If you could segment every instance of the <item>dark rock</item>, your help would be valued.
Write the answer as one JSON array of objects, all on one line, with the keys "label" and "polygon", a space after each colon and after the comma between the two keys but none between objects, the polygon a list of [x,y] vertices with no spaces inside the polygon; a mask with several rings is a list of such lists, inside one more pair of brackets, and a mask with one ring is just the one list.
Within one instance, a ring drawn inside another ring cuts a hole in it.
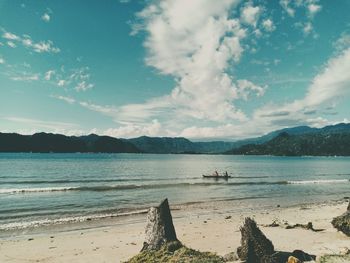
[{"label": "dark rock", "polygon": [[316,259],[317,258],[313,255],[311,255],[301,250],[295,250],[292,252],[292,256],[299,259],[299,260],[303,262],[306,261],[312,261]]},{"label": "dark rock", "polygon": [[246,218],[244,225],[240,228],[241,234],[241,246],[237,249],[237,253],[240,259],[245,261],[248,263],[261,263],[274,262],[271,257],[274,252],[274,247],[272,243],[261,231],[254,220],[250,218]]},{"label": "dark rock", "polygon": [[141,251],[150,250],[159,250],[163,244],[174,241],[178,241],[173,223],[168,201],[167,199],[164,199],[158,207],[150,207],[147,217],[147,223],[145,232],[146,238],[145,236],[145,241],[143,247]]},{"label": "dark rock", "polygon": [[333,218],[332,222],[331,222],[332,224],[337,230],[342,232],[348,236],[350,236],[350,201],[348,206],[347,209],[347,210],[343,215]]},{"label": "dark rock", "polygon": [[235,261],[239,260],[239,259],[236,253],[234,252],[230,252],[232,253],[229,253],[223,256],[224,261],[227,262]]}]

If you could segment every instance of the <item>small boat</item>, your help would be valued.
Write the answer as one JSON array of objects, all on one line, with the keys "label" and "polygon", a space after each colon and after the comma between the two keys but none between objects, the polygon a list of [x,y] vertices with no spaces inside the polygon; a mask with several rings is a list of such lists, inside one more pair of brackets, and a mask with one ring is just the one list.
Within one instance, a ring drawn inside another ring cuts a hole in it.
[{"label": "small boat", "polygon": [[203,175],[202,174],[203,178],[208,178],[221,179],[225,179],[232,178],[232,176],[226,175],[218,175],[220,176],[214,175]]}]

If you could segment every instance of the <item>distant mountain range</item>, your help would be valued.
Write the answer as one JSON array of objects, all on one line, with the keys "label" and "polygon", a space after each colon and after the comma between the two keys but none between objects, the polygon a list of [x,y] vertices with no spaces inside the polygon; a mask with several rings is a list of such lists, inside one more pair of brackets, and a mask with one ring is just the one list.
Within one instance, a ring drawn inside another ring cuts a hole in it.
[{"label": "distant mountain range", "polygon": [[0,133],[0,152],[82,152],[130,153],[155,153],[164,154],[169,153],[178,154],[182,153],[201,154],[207,153],[214,154],[223,153],[227,154],[286,155],[350,155],[350,124],[339,123],[341,124],[329,126],[322,128],[313,128],[306,126],[302,126],[277,130],[260,137],[241,140],[233,142],[218,141],[206,142],[193,142],[185,138],[179,137],[175,138],[165,137],[151,137],[143,136],[131,139],[119,139],[107,136],[100,136],[93,134],[86,136],[68,136],[56,134],[44,133],[37,133],[33,135],[21,135],[13,133]]},{"label": "distant mountain range", "polygon": [[21,135],[13,133],[0,133],[0,152],[38,152],[43,153],[52,152],[61,153],[84,152],[91,152],[95,153],[99,152],[112,153],[138,153],[141,151],[131,143],[123,140],[105,136],[91,135],[78,137],[74,136],[69,137],[64,135],[44,133],[37,133],[33,135]]},{"label": "distant mountain range", "polygon": [[323,128],[298,127],[290,129],[286,129],[274,132],[275,136],[271,139],[262,143],[253,143],[244,145],[226,152],[226,154],[247,155],[264,155],[287,156],[350,156],[350,124],[338,124],[331,126],[327,126]]}]

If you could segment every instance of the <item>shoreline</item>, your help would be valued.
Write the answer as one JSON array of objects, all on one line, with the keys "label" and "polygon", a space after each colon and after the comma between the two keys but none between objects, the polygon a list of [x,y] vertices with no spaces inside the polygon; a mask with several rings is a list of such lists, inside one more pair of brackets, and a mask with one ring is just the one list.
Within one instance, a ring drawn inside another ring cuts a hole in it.
[{"label": "shoreline", "polygon": [[[28,235],[45,234],[45,232],[65,232],[83,229],[89,229],[112,226],[115,224],[125,224],[142,221],[151,206],[157,205],[159,203],[154,203],[134,208],[125,208],[107,211],[104,213],[100,213],[85,215],[67,216],[69,217],[36,220],[27,222],[22,222],[8,223],[12,228],[4,229],[8,224],[3,224],[0,228],[0,240],[19,237],[24,234]],[[301,203],[297,200],[289,201],[291,203],[283,203],[283,197],[277,203],[271,198],[260,196],[251,196],[239,198],[226,198],[220,199],[192,201],[181,203],[176,203],[170,204],[171,210],[177,217],[183,217],[182,213],[189,211],[195,215],[200,215],[206,210],[210,213],[219,209],[224,213],[233,212],[233,213],[246,212],[245,210],[255,210],[259,211],[265,209],[273,209],[280,206],[287,208],[297,207],[305,205],[316,205],[326,203],[336,203],[340,201],[350,199],[346,196],[340,198],[338,193],[338,198],[325,201],[310,201]],[[230,207],[235,207],[234,211]]]},{"label": "shoreline", "polygon": [[[252,202],[226,201],[196,204],[176,205],[171,206],[173,218],[178,237],[184,244],[192,248],[217,253],[222,256],[227,253],[234,251],[239,245],[240,237],[239,228],[245,217],[250,216],[256,219],[263,232],[272,240],[277,249],[286,251],[299,248],[309,253],[313,253],[317,255],[340,252],[346,247],[350,248],[350,239],[332,227],[330,222],[333,217],[342,214],[346,209],[349,200],[344,198],[324,202],[302,203],[286,206],[277,207],[277,205],[265,206],[252,205]],[[44,231],[35,233],[28,230],[19,235],[0,239],[0,262],[67,262],[71,261],[78,262],[122,262],[137,254],[141,248],[144,238],[144,229],[146,222],[146,214],[112,218],[97,222],[89,221],[79,225],[77,229],[67,229],[61,225],[48,228]],[[286,221],[291,224],[299,223],[304,224],[312,222],[316,228],[326,229],[320,233],[302,229],[285,229],[281,227],[263,227],[276,220],[281,223]]]}]

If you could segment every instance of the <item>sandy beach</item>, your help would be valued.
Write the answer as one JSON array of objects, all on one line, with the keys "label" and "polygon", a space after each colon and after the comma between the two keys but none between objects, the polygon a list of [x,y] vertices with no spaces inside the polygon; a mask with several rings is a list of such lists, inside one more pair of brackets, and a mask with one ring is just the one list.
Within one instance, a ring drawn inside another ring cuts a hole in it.
[{"label": "sandy beach", "polygon": [[[350,239],[332,227],[330,223],[332,218],[343,213],[346,209],[347,203],[346,199],[324,203],[296,205],[289,207],[262,207],[261,209],[249,208],[242,210],[228,209],[233,202],[219,202],[207,204],[196,204],[174,207],[172,213],[178,238],[186,245],[197,250],[215,252],[220,255],[224,255],[235,250],[239,246],[240,238],[239,228],[245,217],[249,216],[255,218],[262,230],[273,243],[276,249],[282,251],[291,251],[295,249],[301,249],[309,253],[317,255],[338,253],[350,247]],[[63,232],[47,230],[43,233],[26,231],[23,235],[2,238],[0,242],[0,262],[123,262],[138,253],[143,243],[146,214],[111,219],[103,224],[92,223],[92,226],[82,226],[78,229]],[[311,221],[315,229],[324,229],[323,231],[315,232],[299,228],[286,229],[283,225],[286,221],[290,225],[298,223],[305,224]],[[263,226],[272,223],[274,220],[282,225],[276,227]]]}]

